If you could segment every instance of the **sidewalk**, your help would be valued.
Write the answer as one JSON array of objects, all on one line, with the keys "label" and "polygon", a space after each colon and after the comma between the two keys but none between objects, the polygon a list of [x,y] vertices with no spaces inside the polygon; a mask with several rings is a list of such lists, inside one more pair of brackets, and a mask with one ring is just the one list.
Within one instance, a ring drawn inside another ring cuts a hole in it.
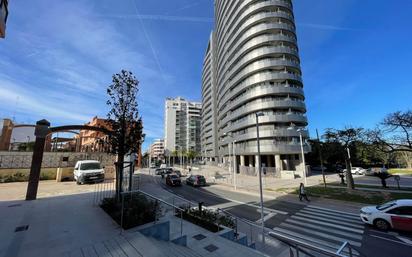
[{"label": "sidewalk", "polygon": [[[92,193],[85,193],[71,195],[43,198],[33,201],[0,201],[0,257],[38,257],[36,256],[49,257],[62,256],[66,252],[82,246],[89,243],[92,244],[105,240],[118,235],[120,230],[118,225],[98,207],[92,205]],[[22,226],[28,226],[26,230],[16,232],[16,228]]]}]

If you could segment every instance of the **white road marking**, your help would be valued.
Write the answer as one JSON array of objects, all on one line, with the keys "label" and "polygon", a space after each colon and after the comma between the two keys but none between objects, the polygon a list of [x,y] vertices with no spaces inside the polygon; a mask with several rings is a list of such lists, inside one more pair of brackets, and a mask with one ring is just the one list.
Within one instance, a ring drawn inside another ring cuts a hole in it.
[{"label": "white road marking", "polygon": [[363,230],[351,228],[344,226],[337,225],[326,222],[319,221],[307,218],[305,218],[297,216],[292,216],[292,218],[304,221],[311,223],[315,223],[321,225],[332,227],[349,231],[361,234],[363,234],[364,231]]},{"label": "white road marking", "polygon": [[[236,203],[244,205],[255,208],[259,208],[259,206],[257,205],[244,202],[239,201],[232,199],[224,197],[219,195],[220,198]],[[279,214],[286,215],[289,213],[287,212],[286,212],[270,208],[264,207],[264,211],[270,212],[274,212]],[[209,206],[212,207],[214,206]]]},{"label": "white road marking", "polygon": [[384,240],[400,244],[408,246],[409,246],[411,245],[403,242],[402,242],[390,239],[387,238],[374,235],[369,235],[372,237],[378,238]]},{"label": "white road marking", "polygon": [[298,212],[300,213],[296,213],[295,216],[300,217],[308,218],[309,220],[320,221],[322,221],[320,222],[326,221],[326,224],[336,224],[336,223],[353,228],[357,228],[362,229],[364,228],[364,225],[353,224],[349,221],[343,222],[345,221],[335,221],[331,219],[325,219],[321,217],[319,217],[319,218],[315,216],[302,213]]},{"label": "white road marking", "polygon": [[332,219],[338,221],[348,222],[349,220],[353,225],[353,223],[361,225],[363,225],[363,224],[360,220],[356,219],[355,219],[344,217],[341,216],[341,217],[333,215],[329,215],[324,213],[316,213],[311,211],[305,210],[301,210],[300,213],[310,214],[315,216],[318,217],[324,217]]},{"label": "white road marking", "polygon": [[323,210],[331,212],[339,213],[344,214],[351,216],[358,217],[358,214],[351,213],[349,212],[339,211],[331,209],[324,208],[312,205],[308,205],[307,208],[311,208]]},{"label": "white road marking", "polygon": [[410,240],[410,239],[399,236],[397,236],[397,238],[406,243],[412,245],[412,240]]},{"label": "white road marking", "polygon": [[[264,219],[264,223],[265,222],[276,215],[276,213],[272,212],[264,216],[263,221]],[[257,219],[259,220],[255,221],[256,223],[261,224],[261,219]],[[260,212],[260,209],[257,209],[258,212]]]},{"label": "white road marking", "polygon": [[340,249],[338,248],[342,245],[335,244],[328,242],[321,241],[317,238],[308,236],[298,233],[288,230],[277,227],[274,227],[273,230],[280,232],[283,234],[289,235],[295,237],[308,241],[312,242],[313,244],[314,245],[321,246],[326,249]]},{"label": "white road marking", "polygon": [[289,219],[284,222],[288,223],[292,223],[300,226],[309,228],[319,230],[326,232],[330,232],[341,235],[342,236],[350,237],[354,239],[362,240],[363,236],[364,235],[360,235],[347,232],[340,230],[331,229],[330,227],[326,228],[327,227],[322,227],[318,225],[308,224],[308,223],[295,220],[291,219]]},{"label": "white road marking", "polygon": [[362,245],[360,243],[352,240],[348,240],[348,239],[338,237],[328,234],[316,231],[312,229],[307,229],[297,226],[291,224],[287,224],[285,223],[280,226],[283,227],[295,229],[308,233],[312,235],[321,236],[319,237],[327,238],[340,242],[348,241],[350,244],[361,247],[360,246]]}]

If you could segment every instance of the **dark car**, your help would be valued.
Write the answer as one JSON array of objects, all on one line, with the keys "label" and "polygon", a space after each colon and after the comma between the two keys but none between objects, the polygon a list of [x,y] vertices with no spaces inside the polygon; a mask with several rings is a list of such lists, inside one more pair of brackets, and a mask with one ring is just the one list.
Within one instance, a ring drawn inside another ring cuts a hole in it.
[{"label": "dark car", "polygon": [[155,175],[162,175],[164,173],[163,169],[157,168],[155,171]]},{"label": "dark car", "polygon": [[173,173],[174,173],[180,177],[182,177],[182,175],[180,171],[178,170],[174,170]]},{"label": "dark car", "polygon": [[181,181],[180,177],[176,174],[170,174],[166,176],[166,184],[170,186],[181,186]]},{"label": "dark car", "polygon": [[162,171],[163,169],[163,174],[169,174],[173,173],[173,169],[171,168],[163,168]]},{"label": "dark car", "polygon": [[187,185],[198,186],[205,186],[206,184],[206,180],[204,176],[200,175],[192,175],[186,179],[186,183]]}]

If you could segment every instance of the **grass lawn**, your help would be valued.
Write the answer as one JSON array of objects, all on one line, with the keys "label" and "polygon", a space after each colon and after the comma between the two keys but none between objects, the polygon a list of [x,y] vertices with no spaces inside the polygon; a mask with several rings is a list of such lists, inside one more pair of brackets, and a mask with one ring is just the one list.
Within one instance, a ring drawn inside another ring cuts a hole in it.
[{"label": "grass lawn", "polygon": [[[384,188],[381,186],[370,185],[356,184],[355,182],[355,188],[367,188],[380,190]],[[402,186],[399,190],[398,187],[394,187],[390,186],[384,189],[389,190],[397,190],[411,192],[412,194],[412,188],[402,188]],[[337,186],[341,186],[346,187],[346,184],[343,185],[337,182],[332,182],[334,183],[327,183],[327,185]]]},{"label": "grass lawn", "polygon": [[401,192],[391,193],[393,192],[365,191],[357,190],[349,191],[345,188],[327,188],[316,186],[312,187],[307,187],[306,190],[310,196],[315,196],[339,200],[369,204],[379,204],[387,201],[399,199],[412,199],[412,192]]},{"label": "grass lawn", "polygon": [[[361,203],[375,205],[392,200],[401,199],[412,199],[412,191],[400,191],[395,193],[389,192],[375,191],[370,191],[354,190],[350,192],[345,188],[325,188],[322,186],[313,186],[309,187],[306,187],[306,191],[309,197],[319,197],[329,199],[340,200],[344,201]],[[267,189],[266,190],[272,191],[292,193],[293,194],[298,194],[298,189],[284,188],[280,188],[275,190]]]},{"label": "grass lawn", "polygon": [[391,174],[397,174],[408,175],[412,175],[412,169],[390,169],[387,171]]}]

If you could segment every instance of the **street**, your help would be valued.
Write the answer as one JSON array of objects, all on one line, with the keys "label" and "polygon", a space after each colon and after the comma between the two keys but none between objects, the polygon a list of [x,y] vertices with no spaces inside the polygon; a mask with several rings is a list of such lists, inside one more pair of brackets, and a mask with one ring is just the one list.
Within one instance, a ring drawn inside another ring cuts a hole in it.
[{"label": "street", "polygon": [[[396,249],[396,256],[411,256],[412,244],[412,234],[391,231],[387,232],[378,231],[371,227],[365,225],[361,222],[358,212],[354,207],[351,211],[344,210],[334,207],[328,208],[320,207],[315,204],[297,203],[288,201],[282,199],[266,199],[264,203],[265,223],[265,227],[272,229],[277,232],[326,249],[337,251],[342,244],[346,241],[367,256],[394,256],[394,249]],[[248,194],[224,189],[224,187],[213,185],[201,188],[195,188],[184,184],[180,187],[167,187],[159,175],[151,178],[151,182],[173,194],[196,203],[203,202],[205,206],[213,208],[219,208],[229,212],[238,217],[259,223],[260,217],[259,199],[257,195]]]}]

